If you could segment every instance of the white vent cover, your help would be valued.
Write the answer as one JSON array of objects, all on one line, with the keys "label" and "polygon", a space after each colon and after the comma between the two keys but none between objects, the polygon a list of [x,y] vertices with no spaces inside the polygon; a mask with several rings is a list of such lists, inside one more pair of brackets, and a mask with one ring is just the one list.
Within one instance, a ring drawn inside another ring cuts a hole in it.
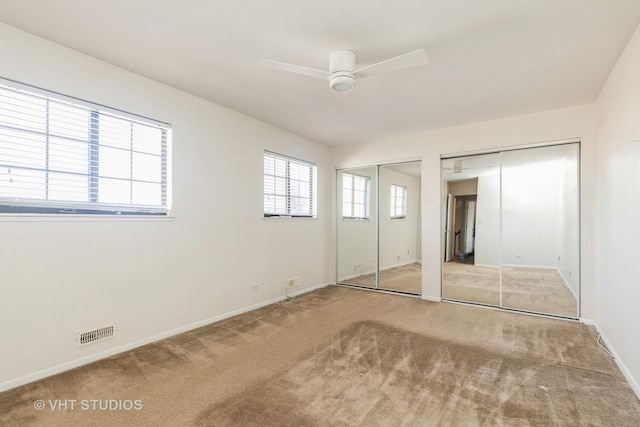
[{"label": "white vent cover", "polygon": [[96,329],[88,331],[80,332],[76,332],[76,343],[77,347],[79,347],[95,342],[104,340],[115,336],[117,332],[117,323],[110,324],[111,325]]}]

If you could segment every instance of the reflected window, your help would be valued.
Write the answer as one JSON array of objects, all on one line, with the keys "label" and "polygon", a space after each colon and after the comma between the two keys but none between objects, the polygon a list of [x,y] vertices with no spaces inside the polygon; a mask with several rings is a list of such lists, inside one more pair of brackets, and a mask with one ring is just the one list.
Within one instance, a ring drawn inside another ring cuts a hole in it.
[{"label": "reflected window", "polygon": [[369,219],[370,215],[369,203],[370,199],[370,177],[347,173],[343,173],[343,218],[352,219]]},{"label": "reflected window", "polygon": [[391,185],[391,219],[401,219],[406,217],[406,209],[407,191],[407,187],[398,185]]}]

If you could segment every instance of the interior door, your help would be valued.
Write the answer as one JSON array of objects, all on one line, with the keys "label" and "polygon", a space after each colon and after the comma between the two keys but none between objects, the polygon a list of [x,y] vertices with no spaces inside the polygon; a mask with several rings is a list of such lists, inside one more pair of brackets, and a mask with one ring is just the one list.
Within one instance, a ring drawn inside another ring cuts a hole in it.
[{"label": "interior door", "polygon": [[465,215],[466,219],[465,230],[465,239],[464,254],[472,254],[474,251],[475,224],[475,201],[465,201],[465,208],[466,212]]},{"label": "interior door", "polygon": [[448,262],[452,260],[454,252],[454,233],[453,229],[454,211],[455,205],[454,207],[455,199],[452,194],[448,194],[447,201],[447,210],[445,230],[445,262]]}]

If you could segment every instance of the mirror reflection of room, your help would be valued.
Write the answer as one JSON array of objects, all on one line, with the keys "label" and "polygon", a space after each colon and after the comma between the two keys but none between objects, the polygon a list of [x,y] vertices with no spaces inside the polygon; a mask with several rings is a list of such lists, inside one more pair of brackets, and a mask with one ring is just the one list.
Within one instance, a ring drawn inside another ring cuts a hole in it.
[{"label": "mirror reflection of room", "polygon": [[380,166],[379,170],[380,190],[379,252],[380,256],[380,265],[379,282],[380,288],[420,295],[422,283],[421,246],[421,162],[406,163]]},{"label": "mirror reflection of room", "polygon": [[574,318],[578,317],[579,285],[579,258],[578,143],[554,145],[442,160],[443,194],[444,253],[443,260],[443,298],[538,313]]},{"label": "mirror reflection of room", "polygon": [[337,223],[337,283],[373,288],[377,288],[377,167],[373,167],[345,169],[337,171],[337,205],[339,205]]},{"label": "mirror reflection of room", "polygon": [[421,245],[421,162],[407,162],[398,164],[359,168],[342,169],[337,171],[338,215],[337,256],[337,280],[339,284],[392,291],[420,295],[422,286]]}]

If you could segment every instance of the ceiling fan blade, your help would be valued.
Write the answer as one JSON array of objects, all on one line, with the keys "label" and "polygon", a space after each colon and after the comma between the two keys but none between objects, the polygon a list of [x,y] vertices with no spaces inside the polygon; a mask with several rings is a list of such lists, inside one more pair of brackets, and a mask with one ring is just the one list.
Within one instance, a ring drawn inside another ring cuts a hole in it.
[{"label": "ceiling fan blade", "polygon": [[259,65],[263,67],[283,71],[299,74],[321,79],[328,80],[331,75],[329,72],[301,66],[269,60],[262,60]]},{"label": "ceiling fan blade", "polygon": [[378,74],[389,73],[395,71],[414,67],[427,64],[428,62],[428,58],[424,49],[420,49],[371,65],[357,70],[353,73],[357,78],[362,78]]}]

